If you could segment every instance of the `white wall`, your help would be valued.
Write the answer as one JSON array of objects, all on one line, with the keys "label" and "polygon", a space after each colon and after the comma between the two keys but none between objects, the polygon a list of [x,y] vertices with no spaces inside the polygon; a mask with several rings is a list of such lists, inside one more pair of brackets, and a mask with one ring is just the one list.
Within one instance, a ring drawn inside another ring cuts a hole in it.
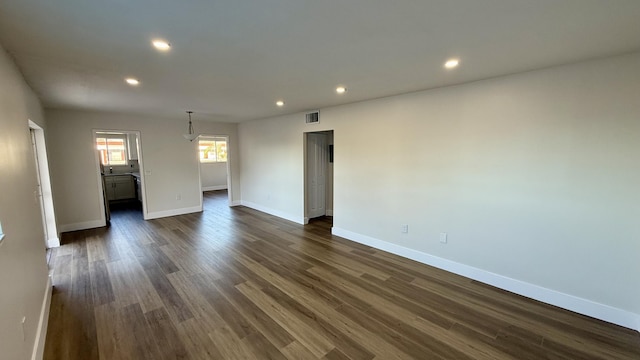
[{"label": "white wall", "polygon": [[201,182],[203,191],[214,190],[219,190],[227,188],[227,166],[226,162],[220,162],[218,163],[201,163]]},{"label": "white wall", "polygon": [[[46,130],[39,101],[25,82],[14,64],[4,50],[0,47],[0,220],[5,237],[0,244],[0,317],[0,356],[4,360],[29,359],[37,345],[39,321],[44,298],[51,293],[47,290],[48,272],[45,257],[44,234],[39,203],[34,195],[37,185],[37,181],[34,156],[30,140],[29,119]],[[22,316],[26,317],[23,340]]]},{"label": "white wall", "polygon": [[[101,226],[101,210],[99,192],[100,183],[96,173],[95,149],[92,133],[93,129],[106,130],[140,131],[141,160],[140,166],[144,174],[144,184],[146,191],[147,210],[150,217],[166,216],[197,211],[201,210],[201,198],[197,151],[197,142],[189,142],[182,137],[186,124],[186,119],[150,117],[136,115],[58,110],[47,110],[52,181],[55,193],[56,211],[61,230],[66,231]],[[193,121],[197,132],[228,134],[230,138],[230,157],[233,171],[235,158],[232,152],[237,143],[237,124]],[[238,191],[232,194],[233,198],[240,199],[239,186],[235,186]],[[182,199],[177,200],[178,193]]]},{"label": "white wall", "polygon": [[[303,114],[240,123],[242,203],[301,223],[303,212],[303,132],[335,129],[334,198],[334,233],[369,243],[492,283],[526,295],[640,330],[640,260],[640,110],[640,53],[626,55],[421,92],[323,109],[319,125],[305,125]],[[442,245],[438,240],[440,232],[448,232],[449,242]],[[400,234],[400,224],[409,224],[409,234]]]},{"label": "white wall", "polygon": [[325,124],[304,125],[304,114],[298,114],[262,120],[240,123],[238,127],[238,132],[240,144],[240,167],[242,204],[300,223],[304,222],[304,160],[303,156],[304,132],[326,130]]}]

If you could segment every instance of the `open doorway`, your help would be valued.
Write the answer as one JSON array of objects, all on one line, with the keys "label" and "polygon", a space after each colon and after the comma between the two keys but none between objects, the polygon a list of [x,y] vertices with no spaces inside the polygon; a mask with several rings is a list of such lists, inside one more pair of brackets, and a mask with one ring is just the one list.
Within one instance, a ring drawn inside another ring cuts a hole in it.
[{"label": "open doorway", "polygon": [[201,194],[207,192],[217,192],[221,193],[226,192],[226,196],[229,206],[232,203],[231,198],[231,173],[228,149],[229,149],[229,136],[225,135],[200,135],[197,140],[198,142],[198,148],[200,180]]},{"label": "open doorway", "polygon": [[98,179],[101,185],[100,192],[100,201],[104,208],[103,217],[105,225],[109,224],[115,211],[121,212],[146,219],[147,215],[145,186],[141,145],[141,136],[139,131],[103,130],[94,130],[93,133],[96,152],[96,164]]},{"label": "open doorway", "polygon": [[305,163],[304,167],[305,175],[305,190],[304,203],[305,213],[304,217],[305,223],[317,218],[332,219],[333,213],[333,131],[324,131],[320,132],[315,132],[305,133],[304,146],[305,146],[304,153]]},{"label": "open doorway", "polygon": [[53,200],[48,162],[45,141],[44,130],[33,121],[29,120],[29,125],[33,150],[38,183],[37,194],[40,204],[44,233],[45,237],[44,239],[46,248],[60,247],[59,235],[57,229]]}]

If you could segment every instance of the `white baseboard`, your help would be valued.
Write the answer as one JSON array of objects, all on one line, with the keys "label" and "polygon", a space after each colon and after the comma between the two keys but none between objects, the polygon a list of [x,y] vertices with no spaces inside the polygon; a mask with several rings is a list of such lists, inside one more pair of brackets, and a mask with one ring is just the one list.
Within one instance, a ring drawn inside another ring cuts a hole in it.
[{"label": "white baseboard", "polygon": [[296,216],[277,210],[273,209],[254,203],[246,201],[241,201],[241,205],[263,212],[300,224],[305,224],[304,216]]},{"label": "white baseboard", "polygon": [[183,208],[167,210],[166,211],[150,212],[145,216],[145,220],[174,216],[187,214],[199,212],[203,212],[202,206],[194,206],[196,207]]},{"label": "white baseboard", "polygon": [[333,216],[333,210],[331,209],[327,209],[326,212],[326,216]]},{"label": "white baseboard", "polygon": [[46,241],[46,247],[49,248],[60,247],[60,241],[58,237],[54,237],[56,238],[51,238]]},{"label": "white baseboard", "polygon": [[210,186],[202,187],[202,191],[210,191],[221,190],[225,190],[228,188],[227,185],[213,185],[215,186]]},{"label": "white baseboard", "polygon": [[62,234],[62,232],[68,232],[73,231],[82,230],[106,226],[106,222],[103,220],[95,220],[86,222],[67,224],[63,224],[59,226],[59,230]]},{"label": "white baseboard", "polygon": [[52,284],[51,277],[47,277],[47,282],[43,301],[40,316],[33,349],[31,359],[34,360],[39,360],[43,359],[44,350],[46,338],[48,323],[52,293]]},{"label": "white baseboard", "polygon": [[240,206],[242,205],[242,202],[240,201],[232,201],[230,205],[231,207]]},{"label": "white baseboard", "polygon": [[369,246],[426,264],[521,295],[575,312],[635,330],[640,331],[640,315],[607,305],[594,302],[590,300],[563,293],[536,285],[507,277],[470,266],[435,256],[388,242],[339,228],[333,227],[332,234]]}]

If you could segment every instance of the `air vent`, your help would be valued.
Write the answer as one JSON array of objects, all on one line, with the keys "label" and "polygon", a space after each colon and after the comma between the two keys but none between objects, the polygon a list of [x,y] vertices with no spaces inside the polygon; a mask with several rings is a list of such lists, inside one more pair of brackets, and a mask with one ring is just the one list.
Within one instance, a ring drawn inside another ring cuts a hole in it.
[{"label": "air vent", "polygon": [[312,124],[319,123],[319,111],[314,111],[306,114],[306,118],[305,120],[306,124]]}]

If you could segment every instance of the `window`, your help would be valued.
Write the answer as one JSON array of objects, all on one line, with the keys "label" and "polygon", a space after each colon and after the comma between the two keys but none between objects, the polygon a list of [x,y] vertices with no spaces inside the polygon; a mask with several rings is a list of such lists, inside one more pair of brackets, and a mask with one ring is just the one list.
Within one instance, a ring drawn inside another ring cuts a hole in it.
[{"label": "window", "polygon": [[127,165],[127,140],[125,134],[104,134],[98,133],[96,139],[97,150],[99,151],[101,164],[106,166],[119,165]]},{"label": "window", "polygon": [[227,162],[227,142],[225,139],[217,138],[201,138],[199,141],[199,154],[200,162],[202,163]]}]

